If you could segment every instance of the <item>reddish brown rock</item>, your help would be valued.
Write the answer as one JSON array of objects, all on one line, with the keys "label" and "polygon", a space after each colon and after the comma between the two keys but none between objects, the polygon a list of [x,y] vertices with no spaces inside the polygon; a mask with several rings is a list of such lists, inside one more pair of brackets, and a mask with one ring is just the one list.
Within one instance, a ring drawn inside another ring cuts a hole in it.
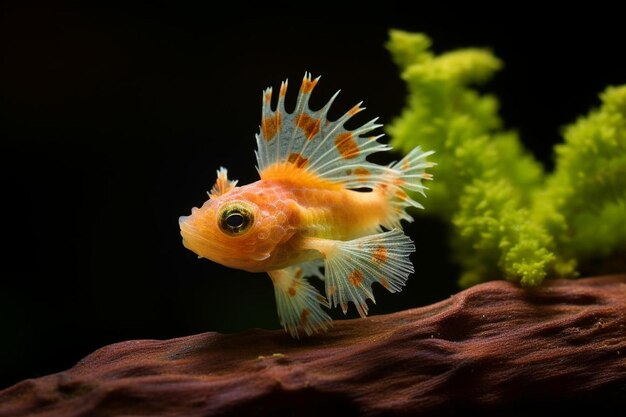
[{"label": "reddish brown rock", "polygon": [[539,289],[527,290],[499,281],[479,285],[434,305],[388,315],[338,322],[328,334],[295,341],[282,331],[253,330],[233,335],[210,333],[164,341],[142,340],[113,344],[95,352],[65,372],[26,381],[0,392],[0,416],[182,416],[237,415],[439,415],[453,412],[518,413],[533,407],[587,407],[591,410],[624,409],[619,403],[626,398],[626,276],[608,277],[552,282]]}]

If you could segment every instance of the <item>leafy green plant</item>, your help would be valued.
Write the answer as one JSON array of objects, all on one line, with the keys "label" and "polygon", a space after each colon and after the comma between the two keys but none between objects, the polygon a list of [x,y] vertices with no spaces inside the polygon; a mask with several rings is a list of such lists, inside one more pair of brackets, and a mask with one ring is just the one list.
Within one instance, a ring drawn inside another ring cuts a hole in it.
[{"label": "leafy green plant", "polygon": [[393,30],[387,45],[408,87],[408,98],[404,111],[388,128],[394,146],[406,153],[418,145],[437,151],[432,159],[439,164],[434,171],[436,181],[432,182],[426,214],[436,215],[450,224],[451,245],[456,259],[464,269],[459,284],[465,286],[500,277],[529,286],[539,285],[546,277],[572,277],[577,275],[581,264],[600,258],[618,258],[626,253],[626,86],[608,88],[601,96],[602,106],[563,130],[564,143],[557,145],[555,171],[546,175],[542,166],[525,150],[516,132],[504,130],[498,112],[498,100],[493,96],[480,93],[471,87],[487,80],[503,65],[488,49],[463,49],[437,55],[430,51],[431,42],[428,36]]}]

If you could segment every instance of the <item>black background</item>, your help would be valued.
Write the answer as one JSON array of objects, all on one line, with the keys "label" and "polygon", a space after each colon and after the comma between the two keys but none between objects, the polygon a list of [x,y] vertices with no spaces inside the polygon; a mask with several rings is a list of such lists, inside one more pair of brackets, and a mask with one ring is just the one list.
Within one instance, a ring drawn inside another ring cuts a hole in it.
[{"label": "black background", "polygon": [[[365,18],[348,13],[324,19],[335,12],[316,4],[291,15],[242,15],[236,6],[228,13],[218,13],[208,8],[177,6],[165,2],[118,7],[37,4],[20,2],[3,6],[0,22],[0,124],[2,200],[4,225],[0,286],[0,389],[20,380],[67,369],[83,356],[104,345],[128,339],[177,337],[207,331],[234,332],[253,327],[278,328],[271,282],[263,275],[228,269],[197,257],[182,247],[176,219],[204,201],[220,164],[242,183],[255,182],[254,135],[260,121],[261,89],[289,77],[293,93],[305,70],[324,75],[311,104],[322,105],[338,87],[343,90],[330,115],[334,118],[361,99],[368,108],[359,121],[378,115],[385,124],[402,110],[405,88],[383,45],[390,27],[427,32],[438,52],[465,46],[489,46],[507,65],[484,89],[500,96],[505,125],[519,131],[526,146],[549,167],[552,161],[552,146],[560,140],[559,129],[598,104],[597,94],[608,85],[626,83],[623,30],[619,21],[620,13],[607,7],[552,12],[530,6],[460,10],[448,5],[434,11],[409,12],[398,7],[394,17],[373,9]],[[421,218],[407,229],[419,248],[413,260],[418,271],[401,294],[376,293],[378,304],[370,309],[373,315],[431,303],[455,293],[458,271],[448,258],[443,225]]]}]

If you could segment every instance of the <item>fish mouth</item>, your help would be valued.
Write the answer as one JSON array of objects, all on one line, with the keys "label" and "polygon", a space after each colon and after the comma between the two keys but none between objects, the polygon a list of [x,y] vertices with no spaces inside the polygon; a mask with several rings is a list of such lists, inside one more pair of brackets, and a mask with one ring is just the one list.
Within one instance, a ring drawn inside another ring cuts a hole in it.
[{"label": "fish mouth", "polygon": [[212,246],[210,240],[205,238],[190,221],[191,216],[179,216],[179,223],[180,233],[183,240],[183,246],[200,256],[206,257],[202,252],[206,250],[200,250]]}]

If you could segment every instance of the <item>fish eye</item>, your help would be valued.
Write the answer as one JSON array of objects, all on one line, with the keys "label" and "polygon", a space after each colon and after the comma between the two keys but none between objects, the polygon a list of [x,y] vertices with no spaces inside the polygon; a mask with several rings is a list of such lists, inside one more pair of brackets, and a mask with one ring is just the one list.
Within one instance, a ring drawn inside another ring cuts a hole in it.
[{"label": "fish eye", "polygon": [[237,236],[246,232],[252,225],[254,221],[254,216],[252,211],[247,204],[240,202],[233,202],[233,203],[226,205],[220,212],[218,216],[218,224],[220,229],[225,233],[232,236]]}]

